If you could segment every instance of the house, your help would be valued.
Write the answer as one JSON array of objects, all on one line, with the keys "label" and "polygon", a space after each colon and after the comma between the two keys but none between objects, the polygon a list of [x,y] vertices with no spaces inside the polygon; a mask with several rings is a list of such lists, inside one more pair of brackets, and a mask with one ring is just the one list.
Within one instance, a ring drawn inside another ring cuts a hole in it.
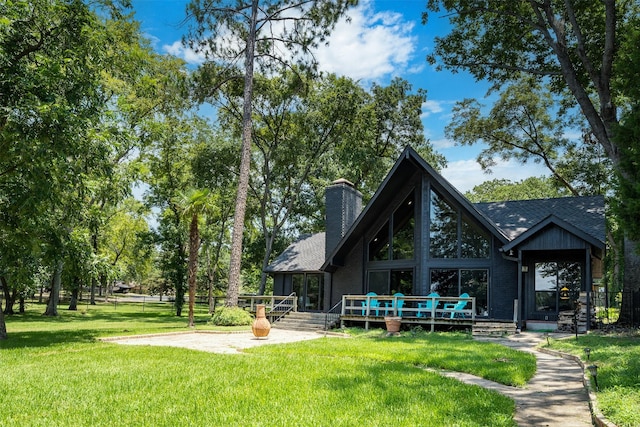
[{"label": "house", "polygon": [[434,291],[444,297],[456,297],[466,292],[474,299],[475,319],[516,321],[521,328],[552,328],[560,312],[571,309],[580,292],[590,294],[594,280],[600,278],[605,247],[605,210],[603,197],[576,197],[474,204],[469,201],[411,148],[406,148],[368,204],[362,210],[362,196],[347,180],[337,180],[326,189],[326,232],[300,238],[282,253],[265,271],[274,277],[274,295],[297,294],[299,310],[326,312],[342,301],[343,295],[363,295],[371,291],[381,295],[425,296]]}]

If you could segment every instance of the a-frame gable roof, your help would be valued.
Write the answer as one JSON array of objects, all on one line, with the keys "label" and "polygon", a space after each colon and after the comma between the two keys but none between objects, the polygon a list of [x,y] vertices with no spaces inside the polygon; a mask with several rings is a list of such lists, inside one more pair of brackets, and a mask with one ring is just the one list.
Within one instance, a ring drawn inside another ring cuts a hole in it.
[{"label": "a-frame gable roof", "polygon": [[604,247],[604,241],[601,241],[583,231],[583,230],[552,214],[548,216],[541,221],[522,233],[515,239],[503,246],[502,251],[508,251],[515,248],[531,238],[552,224],[565,230],[594,246],[600,248]]},{"label": "a-frame gable roof", "polygon": [[551,215],[555,218],[554,222],[560,226],[560,221],[567,226],[561,226],[569,231],[575,228],[574,234],[593,244],[594,240],[600,243],[595,246],[603,247],[606,240],[605,205],[603,196],[586,196],[584,197],[573,197],[527,200],[486,203],[477,203],[476,207],[494,222],[512,242],[516,239],[521,242],[520,236],[524,234],[530,237],[533,228],[540,224]]},{"label": "a-frame gable roof", "polygon": [[372,198],[322,266],[323,271],[331,265],[341,265],[340,261],[358,240],[378,217],[377,212],[382,212],[391,202],[400,190],[406,187],[406,183],[415,173],[419,171],[428,175],[432,182],[435,182],[440,191],[444,192],[443,196],[452,199],[485,227],[503,243],[509,242],[506,236],[484,213],[479,210],[431,166],[411,147],[406,147]]}]

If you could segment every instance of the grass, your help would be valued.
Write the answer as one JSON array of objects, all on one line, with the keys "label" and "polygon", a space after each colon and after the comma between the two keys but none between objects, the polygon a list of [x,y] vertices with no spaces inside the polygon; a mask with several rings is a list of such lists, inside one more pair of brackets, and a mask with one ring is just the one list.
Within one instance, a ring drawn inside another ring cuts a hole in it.
[{"label": "grass", "polygon": [[[636,334],[632,335],[606,335],[590,334],[577,338],[570,338],[559,340],[550,340],[550,348],[579,356],[587,364],[594,364],[598,366],[598,382],[599,390],[596,394],[599,408],[605,417],[618,426],[623,427],[640,426],[640,335]],[[586,360],[585,348],[591,348],[589,361]]]},{"label": "grass", "polygon": [[[3,368],[3,379],[0,383],[0,426],[63,426],[70,425],[167,426],[171,425],[278,426],[428,425],[433,426],[513,426],[514,403],[508,398],[476,386],[470,386],[422,369],[428,367],[465,371],[509,384],[522,384],[532,376],[536,366],[533,356],[493,344],[476,342],[464,334],[406,334],[402,337],[384,338],[380,330],[345,339],[325,338],[292,344],[251,348],[242,355],[227,355],[164,347],[126,346],[95,340],[103,336],[186,330],[186,318],[176,318],[166,306],[150,307],[141,312],[139,306],[120,304],[116,310],[108,306],[89,307],[85,314],[62,311],[59,319],[42,318],[43,306],[31,307],[26,315],[7,317],[9,340],[0,342],[0,364]],[[204,309],[197,317],[197,329],[207,328],[208,315]]]}]

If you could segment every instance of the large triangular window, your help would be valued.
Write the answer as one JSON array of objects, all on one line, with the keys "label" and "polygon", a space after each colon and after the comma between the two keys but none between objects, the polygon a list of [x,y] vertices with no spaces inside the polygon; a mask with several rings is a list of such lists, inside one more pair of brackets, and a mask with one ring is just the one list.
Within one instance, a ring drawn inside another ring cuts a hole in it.
[{"label": "large triangular window", "polygon": [[414,259],[415,249],[415,207],[413,191],[393,213],[391,217],[381,228],[375,236],[369,243],[369,261],[403,260]]}]

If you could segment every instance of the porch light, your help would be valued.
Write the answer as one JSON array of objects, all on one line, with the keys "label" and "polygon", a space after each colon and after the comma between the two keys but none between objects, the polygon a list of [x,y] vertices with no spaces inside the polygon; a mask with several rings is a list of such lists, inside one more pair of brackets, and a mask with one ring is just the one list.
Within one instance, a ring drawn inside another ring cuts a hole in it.
[{"label": "porch light", "polygon": [[588,369],[590,374],[594,380],[596,392],[598,389],[597,374],[598,366],[594,364],[595,365],[590,365],[586,368]]},{"label": "porch light", "polygon": [[565,285],[564,287],[560,289],[560,299],[563,300],[568,300],[569,298],[569,290]]},{"label": "porch light", "polygon": [[584,351],[586,355],[588,361],[590,359],[590,355],[591,349],[589,348],[584,348]]}]

